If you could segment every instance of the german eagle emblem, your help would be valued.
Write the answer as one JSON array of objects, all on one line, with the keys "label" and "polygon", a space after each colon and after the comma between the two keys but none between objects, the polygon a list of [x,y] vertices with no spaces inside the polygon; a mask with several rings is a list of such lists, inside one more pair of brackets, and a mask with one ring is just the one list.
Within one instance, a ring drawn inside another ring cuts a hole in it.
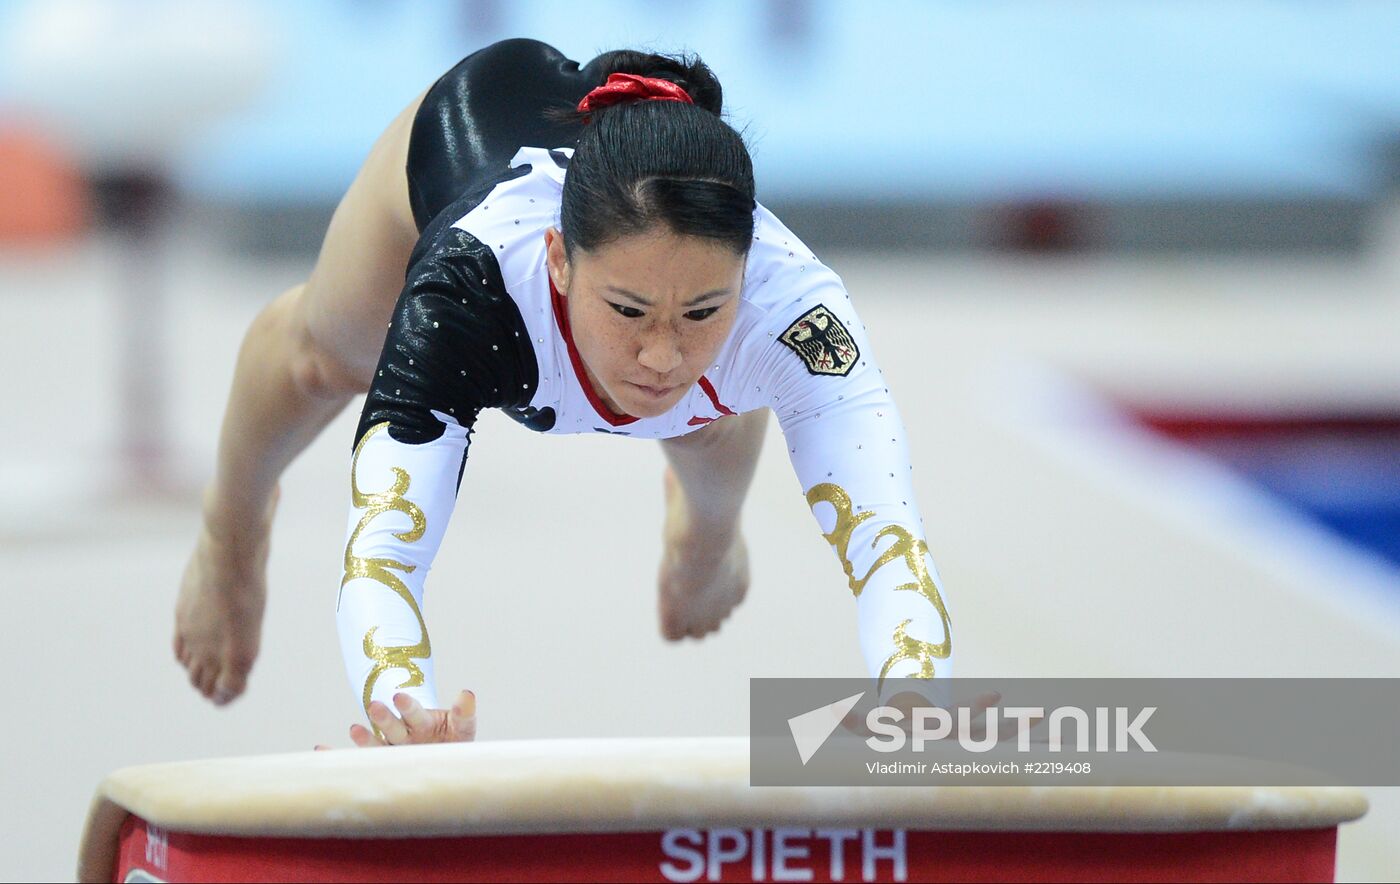
[{"label": "german eagle emblem", "polygon": [[840,320],[823,305],[818,305],[793,322],[779,339],[797,354],[811,374],[841,376],[848,375],[859,357],[859,350],[852,336]]}]

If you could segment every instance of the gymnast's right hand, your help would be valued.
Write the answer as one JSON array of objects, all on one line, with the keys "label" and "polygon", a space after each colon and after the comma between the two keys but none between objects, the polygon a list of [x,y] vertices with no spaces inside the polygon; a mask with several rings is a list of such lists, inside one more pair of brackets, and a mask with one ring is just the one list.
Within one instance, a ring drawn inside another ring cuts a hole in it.
[{"label": "gymnast's right hand", "polygon": [[[401,716],[397,716],[384,704],[378,700],[370,702],[369,715],[382,737],[360,724],[353,724],[350,729],[350,737],[357,746],[364,748],[379,746],[471,741],[475,740],[477,725],[475,696],[470,690],[462,690],[450,709],[425,709],[409,695],[401,692],[394,695],[393,700]],[[316,745],[317,750],[330,749],[329,745]]]}]

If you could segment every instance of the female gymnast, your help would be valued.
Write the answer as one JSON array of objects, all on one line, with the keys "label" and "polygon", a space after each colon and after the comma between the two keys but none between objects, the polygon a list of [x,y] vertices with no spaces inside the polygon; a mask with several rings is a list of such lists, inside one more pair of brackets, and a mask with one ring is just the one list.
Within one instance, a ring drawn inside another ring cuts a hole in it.
[{"label": "female gymnast", "polygon": [[913,496],[906,433],[842,280],[756,199],[751,161],[742,139],[722,118],[721,85],[700,60],[616,50],[581,66],[538,40],[499,41],[465,58],[404,110],[382,135],[334,214],[313,273],[262,310],[243,341],[221,433],[216,474],[205,494],[202,531],[185,573],[176,610],[174,651],[198,691],[222,705],[242,693],[259,647],[268,541],[281,471],[355,395],[367,392],[351,458],[351,499],[336,619],[349,677],[373,727],[351,726],[357,746],[471,739],[475,730],[474,696],[464,690],[447,710],[438,708],[428,631],[421,615],[424,581],[453,508],[475,419],[484,408],[497,408],[538,433],[598,433],[659,439],[666,457],[664,547],[658,582],[660,629],[671,640],[713,632],[748,590],[749,569],[737,518],[753,474],[769,410],[776,413],[797,478],[855,596],[860,645],[871,676],[946,677],[952,664],[950,623]]}]

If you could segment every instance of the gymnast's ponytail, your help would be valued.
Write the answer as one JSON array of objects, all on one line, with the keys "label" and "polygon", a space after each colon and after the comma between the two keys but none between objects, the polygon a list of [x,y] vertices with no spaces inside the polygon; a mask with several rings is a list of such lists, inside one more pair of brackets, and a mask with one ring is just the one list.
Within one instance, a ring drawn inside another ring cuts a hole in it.
[{"label": "gymnast's ponytail", "polygon": [[722,119],[722,89],[716,76],[699,58],[618,51],[602,56],[589,66],[600,71],[599,88],[614,74],[630,74],[676,85],[684,94],[653,84],[628,97],[608,96],[606,103],[585,101],[577,108],[551,113],[552,119],[584,124],[565,178],[561,209],[561,230],[571,260],[575,249],[592,250],[620,238],[663,227],[671,233],[715,240],[743,256],[752,243],[755,188],[751,158],[740,134]]}]

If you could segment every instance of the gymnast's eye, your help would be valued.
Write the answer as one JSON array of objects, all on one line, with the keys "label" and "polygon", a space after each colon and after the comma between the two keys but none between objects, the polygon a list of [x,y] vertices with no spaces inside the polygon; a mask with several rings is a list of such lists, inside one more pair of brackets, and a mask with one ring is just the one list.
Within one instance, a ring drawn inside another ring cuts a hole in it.
[{"label": "gymnast's eye", "polygon": [[642,311],[636,308],[619,304],[608,302],[613,309],[621,315],[627,318],[637,318],[643,315]]},{"label": "gymnast's eye", "polygon": [[698,309],[685,313],[686,318],[696,321],[704,320],[716,312],[720,308],[717,306],[713,307]]}]

